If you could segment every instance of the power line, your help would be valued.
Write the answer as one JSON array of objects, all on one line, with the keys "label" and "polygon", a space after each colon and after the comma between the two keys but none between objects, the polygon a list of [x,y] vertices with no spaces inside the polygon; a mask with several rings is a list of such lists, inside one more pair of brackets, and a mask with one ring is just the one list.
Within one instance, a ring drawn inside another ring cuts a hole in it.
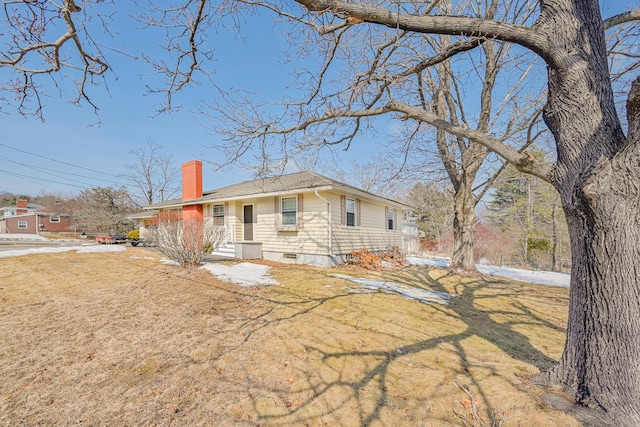
[{"label": "power line", "polygon": [[[99,181],[107,182],[111,184],[127,185],[120,182],[115,182],[115,181],[102,178],[97,178],[85,175],[77,174],[74,173],[61,171],[49,168],[31,165],[9,159],[5,157],[0,156],[0,159],[32,169],[38,171],[46,171],[58,173]],[[53,175],[63,179],[68,179],[74,182],[84,183],[83,182],[64,177],[65,176]]]},{"label": "power line", "polygon": [[116,178],[120,178],[119,176],[99,171],[88,168],[81,166],[76,165],[66,162],[38,154],[24,150],[19,149],[0,143],[0,146],[2,146],[10,149],[16,151],[34,156],[48,160],[63,164],[69,166],[89,171],[94,173],[98,173],[104,175]]},{"label": "power line", "polygon": [[20,192],[10,189],[0,185],[0,190],[4,191],[8,193],[12,193],[16,194]]},{"label": "power line", "polygon": [[[21,180],[35,184],[41,187],[43,187],[56,191],[60,191],[59,188],[53,187],[45,184],[39,181],[36,181],[22,177],[20,177]],[[15,194],[27,194],[22,191],[23,190],[19,191],[11,190],[10,192],[14,193]],[[11,173],[12,176],[16,174],[12,173]]]},{"label": "power line", "polygon": [[5,170],[0,170],[0,173],[3,173],[8,175],[21,177],[35,179],[39,181],[44,181],[63,185],[68,186],[78,187],[79,188],[85,189],[89,188],[87,186],[83,186],[52,180],[44,178],[36,177],[28,175],[21,174],[13,172],[3,171]]}]

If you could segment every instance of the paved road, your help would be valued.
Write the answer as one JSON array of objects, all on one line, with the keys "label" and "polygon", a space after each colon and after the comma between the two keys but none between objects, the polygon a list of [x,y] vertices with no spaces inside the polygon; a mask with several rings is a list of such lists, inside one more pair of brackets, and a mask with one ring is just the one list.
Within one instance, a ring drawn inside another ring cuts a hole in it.
[{"label": "paved road", "polygon": [[72,241],[48,240],[29,240],[25,239],[7,240],[2,239],[0,242],[0,251],[4,250],[23,249],[38,247],[44,247],[75,246],[83,246],[89,244],[97,244],[93,241],[78,241],[80,240]]}]

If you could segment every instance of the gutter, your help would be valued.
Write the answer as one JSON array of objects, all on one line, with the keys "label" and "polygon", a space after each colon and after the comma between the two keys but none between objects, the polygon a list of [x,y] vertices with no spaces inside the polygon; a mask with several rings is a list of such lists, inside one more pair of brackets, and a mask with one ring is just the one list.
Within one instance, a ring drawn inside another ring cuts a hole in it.
[{"label": "gutter", "polygon": [[333,258],[332,247],[332,211],[331,207],[332,207],[331,203],[326,199],[321,196],[320,195],[316,189],[314,193],[317,197],[326,203],[328,208],[328,236],[329,240],[328,249],[328,255]]},{"label": "gutter", "polygon": [[184,206],[195,205],[214,204],[224,202],[238,201],[256,198],[290,195],[315,191],[333,190],[333,186],[327,185],[326,186],[314,187],[295,188],[284,190],[273,191],[264,193],[249,193],[232,196],[226,195],[221,196],[214,194],[216,190],[205,193],[202,197],[185,201],[181,200],[169,201],[141,207],[144,210],[161,209],[180,208]]}]

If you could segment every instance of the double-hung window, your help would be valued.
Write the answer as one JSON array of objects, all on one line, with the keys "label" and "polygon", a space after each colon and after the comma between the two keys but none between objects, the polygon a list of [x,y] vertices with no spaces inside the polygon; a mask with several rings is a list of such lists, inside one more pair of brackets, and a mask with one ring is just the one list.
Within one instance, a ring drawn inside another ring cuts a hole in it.
[{"label": "double-hung window", "polygon": [[21,229],[26,229],[27,227],[27,221],[18,221],[18,228]]},{"label": "double-hung window", "polygon": [[56,214],[51,214],[49,220],[52,223],[59,223],[60,221],[60,215]]},{"label": "double-hung window", "polygon": [[356,225],[356,203],[354,199],[350,199],[348,198],[347,197],[345,206],[346,210],[346,225],[348,226],[355,227]]},{"label": "double-hung window", "polygon": [[387,229],[390,230],[394,230],[394,226],[395,210],[391,208],[388,208],[387,211]]},{"label": "double-hung window", "polygon": [[283,197],[281,200],[281,204],[282,226],[297,226],[297,197]]},{"label": "double-hung window", "polygon": [[224,207],[223,203],[218,205],[213,205],[212,210],[213,225],[217,226],[221,226],[224,225]]}]

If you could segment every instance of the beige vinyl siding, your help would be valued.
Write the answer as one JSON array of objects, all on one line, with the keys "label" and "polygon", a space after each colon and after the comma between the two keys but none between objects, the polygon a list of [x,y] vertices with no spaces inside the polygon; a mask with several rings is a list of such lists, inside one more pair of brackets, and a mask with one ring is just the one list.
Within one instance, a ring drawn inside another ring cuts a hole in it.
[{"label": "beige vinyl siding", "polygon": [[235,226],[235,236],[237,241],[241,241],[243,237],[242,206],[248,204],[253,204],[256,221],[254,225],[254,241],[262,243],[262,250],[271,252],[315,254],[324,255],[328,254],[328,231],[327,227],[328,219],[326,204],[310,192],[303,195],[302,209],[297,231],[277,231],[276,224],[274,197],[268,197],[235,202],[230,204],[230,220]]},{"label": "beige vinyl siding", "polygon": [[366,248],[370,251],[385,251],[394,246],[402,247],[402,233],[387,233],[384,229],[362,228],[358,230],[341,228],[334,231],[334,254],[347,254],[351,252]]},{"label": "beige vinyl siding", "polygon": [[242,202],[228,202],[228,216],[226,220],[227,225],[232,226],[234,235],[234,241],[242,241],[243,237],[242,220]]},{"label": "beige vinyl siding", "polygon": [[[302,193],[302,203],[298,202],[298,207],[303,206],[296,231],[277,231],[276,212],[280,202],[280,196],[273,196],[229,202],[225,221],[227,225],[233,226],[235,241],[243,241],[243,230],[242,215],[243,205],[253,204],[256,221],[254,225],[254,241],[262,243],[262,250],[271,252],[322,255],[327,255],[329,251],[329,237],[327,204],[312,192]],[[342,216],[341,193],[324,191],[320,195],[331,203],[332,219],[332,255],[345,254],[365,247],[372,251],[388,250],[391,246],[402,246],[402,233],[397,230],[387,230],[385,221],[387,205],[376,203],[347,194],[346,196],[357,200],[360,212],[356,212],[361,226],[351,227],[342,224]],[[293,193],[283,197],[299,196]]]},{"label": "beige vinyl siding", "polygon": [[354,250],[365,248],[371,251],[381,251],[390,249],[393,246],[402,246],[402,234],[396,230],[386,230],[386,205],[355,197],[347,194],[346,197],[357,199],[360,211],[355,213],[360,219],[360,227],[354,227],[347,226],[342,223],[343,216],[340,195],[331,195],[331,200],[335,206],[333,214],[334,221],[333,238],[333,250],[334,254],[347,254]]}]

